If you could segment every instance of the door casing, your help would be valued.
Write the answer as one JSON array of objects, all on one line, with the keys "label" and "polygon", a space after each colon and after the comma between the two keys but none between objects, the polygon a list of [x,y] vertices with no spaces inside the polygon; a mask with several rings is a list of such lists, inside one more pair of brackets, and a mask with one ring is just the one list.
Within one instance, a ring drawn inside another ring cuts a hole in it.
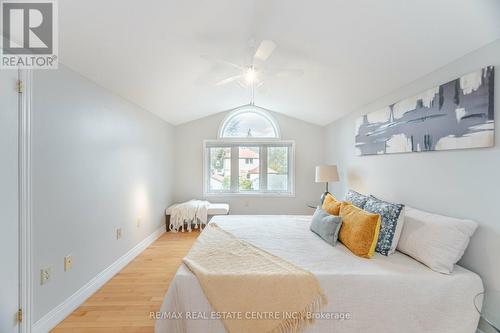
[{"label": "door casing", "polygon": [[19,180],[19,270],[19,304],[22,311],[22,320],[19,326],[20,333],[31,333],[32,323],[32,287],[33,283],[32,264],[32,245],[31,192],[31,142],[32,138],[31,134],[32,104],[32,84],[33,76],[31,70],[20,70],[18,90],[19,106],[18,152],[19,158],[18,164],[19,170],[18,174]]}]

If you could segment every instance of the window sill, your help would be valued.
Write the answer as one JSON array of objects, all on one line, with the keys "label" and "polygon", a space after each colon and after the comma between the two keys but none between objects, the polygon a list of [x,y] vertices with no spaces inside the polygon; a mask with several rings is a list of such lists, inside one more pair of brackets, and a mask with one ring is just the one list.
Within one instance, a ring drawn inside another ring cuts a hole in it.
[{"label": "window sill", "polygon": [[268,192],[252,193],[230,192],[222,192],[218,193],[212,192],[208,192],[210,193],[204,193],[204,197],[270,197],[277,198],[281,197],[286,198],[293,198],[295,197],[295,193],[278,193]]}]

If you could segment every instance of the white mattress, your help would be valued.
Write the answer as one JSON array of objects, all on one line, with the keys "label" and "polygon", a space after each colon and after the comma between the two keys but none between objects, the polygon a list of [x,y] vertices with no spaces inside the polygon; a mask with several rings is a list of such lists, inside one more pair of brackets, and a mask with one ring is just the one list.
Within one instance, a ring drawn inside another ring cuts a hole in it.
[{"label": "white mattress", "polygon": [[[292,263],[310,271],[317,277],[328,299],[328,305],[322,309],[322,313],[333,312],[349,313],[351,318],[347,320],[317,320],[305,332],[369,332],[398,333],[405,332],[426,333],[475,333],[479,316],[473,305],[474,296],[483,290],[482,280],[477,275],[457,265],[451,276],[437,273],[409,257],[399,252],[387,257],[378,254],[372,259],[364,259],[355,256],[340,243],[333,248],[309,230],[311,216],[233,216],[215,216],[212,221],[237,236]],[[186,319],[186,312],[202,314],[207,317],[213,311],[196,278],[183,264],[172,281],[160,311],[165,313],[180,312],[183,319],[157,319],[155,333],[187,332],[192,333],[214,333],[225,332],[222,322],[217,319]]]}]

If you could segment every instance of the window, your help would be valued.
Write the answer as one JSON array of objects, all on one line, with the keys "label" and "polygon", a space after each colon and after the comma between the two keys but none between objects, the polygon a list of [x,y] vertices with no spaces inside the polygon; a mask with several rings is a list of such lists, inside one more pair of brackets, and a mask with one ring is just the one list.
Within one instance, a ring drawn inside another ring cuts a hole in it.
[{"label": "window", "polygon": [[204,195],[249,195],[253,194],[286,195],[294,195],[294,178],[293,174],[294,156],[294,141],[279,141],[280,135],[279,128],[271,114],[264,109],[253,105],[246,105],[233,111],[223,120],[218,133],[219,140],[208,140],[204,142],[205,159],[204,176]]},{"label": "window", "polygon": [[[239,146],[238,149],[238,161],[239,169],[238,167],[239,179],[239,191],[258,191],[260,186],[260,176],[259,172],[260,158],[260,146],[248,147],[243,147]],[[251,161],[251,163],[247,163],[247,161]]]},{"label": "window", "polygon": [[289,149],[285,146],[273,146],[267,148],[267,159],[268,163],[267,180],[268,190],[275,191],[286,191],[289,182],[288,178],[289,172],[288,173],[289,165]]},{"label": "window", "polygon": [[231,148],[223,147],[209,147],[209,188],[214,191],[225,191],[230,190],[231,172]]},{"label": "window", "polygon": [[259,142],[235,141],[227,142],[216,140],[212,140],[204,142],[206,168],[205,175],[205,195],[256,194],[294,195],[293,183],[293,169],[294,143],[290,141],[273,141]]},{"label": "window", "polygon": [[219,138],[279,138],[279,130],[272,116],[268,112],[261,108],[254,105],[247,105],[237,109],[229,114],[223,122],[219,130]]}]

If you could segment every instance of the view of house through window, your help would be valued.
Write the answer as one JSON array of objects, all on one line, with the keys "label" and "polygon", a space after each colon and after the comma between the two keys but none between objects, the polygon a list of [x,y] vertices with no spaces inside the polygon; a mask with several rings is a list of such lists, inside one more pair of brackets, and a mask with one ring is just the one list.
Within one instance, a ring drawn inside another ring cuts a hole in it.
[{"label": "view of house through window", "polygon": [[218,191],[230,190],[231,178],[231,148],[219,148],[215,147],[213,148],[209,148],[210,160],[209,170],[210,176],[210,189]]},{"label": "view of house through window", "polygon": [[260,147],[238,147],[239,171],[239,191],[258,191],[260,187]]},{"label": "view of house through window", "polygon": [[291,194],[293,190],[291,171],[290,166],[293,162],[293,142],[285,142],[281,141],[255,144],[250,145],[244,142],[238,143],[226,143],[215,141],[205,142],[205,147],[207,155],[207,167],[205,181],[207,194],[238,193],[272,193]]},{"label": "view of house through window", "polygon": [[268,161],[267,184],[268,190],[275,191],[287,191],[287,187],[289,182],[288,166],[289,158],[289,151],[288,147],[268,147],[267,151],[268,155],[267,159]]}]

